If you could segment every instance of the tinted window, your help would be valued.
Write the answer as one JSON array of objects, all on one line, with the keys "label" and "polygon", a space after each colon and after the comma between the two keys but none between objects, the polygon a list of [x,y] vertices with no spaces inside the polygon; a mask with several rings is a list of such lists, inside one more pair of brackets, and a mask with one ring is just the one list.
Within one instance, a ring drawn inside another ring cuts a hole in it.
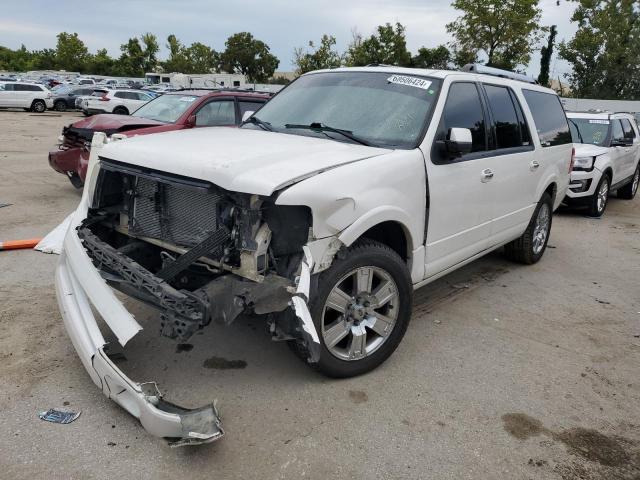
[{"label": "tinted window", "polygon": [[243,101],[239,101],[238,104],[239,104],[240,112],[240,118],[242,118],[245,112],[250,111],[256,111],[262,106],[264,102],[255,102]]},{"label": "tinted window", "polygon": [[553,146],[562,144],[571,143],[571,135],[564,110],[557,95],[529,90],[523,89],[523,93],[528,106],[531,111],[535,124],[538,136],[543,147]]},{"label": "tinted window", "polygon": [[634,131],[628,119],[621,119],[622,126],[624,133],[624,137],[627,139],[635,139],[636,136]]},{"label": "tinted window", "polygon": [[7,83],[5,84],[0,84],[0,88],[1,86],[4,91],[13,91],[14,89],[15,84]]},{"label": "tinted window", "polygon": [[128,92],[116,92],[113,97],[126,99],[128,98],[127,93]]},{"label": "tinted window", "polygon": [[449,91],[442,118],[444,134],[448,134],[450,128],[466,128],[472,131],[472,152],[481,151],[486,150],[485,124],[483,111],[478,91],[474,83],[461,82],[452,84]]},{"label": "tinted window", "polygon": [[203,106],[196,114],[196,126],[210,126],[233,125],[235,124],[235,106],[233,100],[226,100],[222,101],[216,101],[210,102]]},{"label": "tinted window", "polygon": [[612,123],[612,139],[615,140],[623,140],[624,138],[624,131],[621,124],[620,120],[613,120]]},{"label": "tinted window", "polygon": [[489,85],[485,85],[485,89],[493,118],[496,137],[497,149],[510,148],[522,146],[522,143],[518,118],[511,96],[507,88],[503,87]]}]

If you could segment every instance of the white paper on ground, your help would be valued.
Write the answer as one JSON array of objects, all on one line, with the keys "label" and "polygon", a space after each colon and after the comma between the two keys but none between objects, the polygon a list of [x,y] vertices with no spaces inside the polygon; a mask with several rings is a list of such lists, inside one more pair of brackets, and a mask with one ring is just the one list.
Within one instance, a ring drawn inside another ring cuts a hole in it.
[{"label": "white paper on ground", "polygon": [[73,213],[65,218],[62,222],[43,238],[33,249],[46,253],[55,254],[60,254],[61,252],[64,239],[71,222]]}]

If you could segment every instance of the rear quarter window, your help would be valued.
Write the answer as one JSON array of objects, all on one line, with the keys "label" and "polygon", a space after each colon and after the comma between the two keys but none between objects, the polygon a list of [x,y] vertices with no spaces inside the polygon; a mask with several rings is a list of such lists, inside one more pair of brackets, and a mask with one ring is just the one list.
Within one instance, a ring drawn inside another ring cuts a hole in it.
[{"label": "rear quarter window", "polygon": [[572,141],[569,127],[563,107],[558,96],[554,94],[523,89],[522,91],[528,106],[532,114],[539,139],[542,146],[546,147],[571,143]]}]

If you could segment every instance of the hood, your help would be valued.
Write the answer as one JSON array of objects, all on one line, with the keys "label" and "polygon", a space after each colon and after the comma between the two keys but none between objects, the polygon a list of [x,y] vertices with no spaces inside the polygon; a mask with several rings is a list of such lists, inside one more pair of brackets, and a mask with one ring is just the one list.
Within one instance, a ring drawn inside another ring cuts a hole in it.
[{"label": "hood", "polygon": [[590,157],[597,156],[608,153],[609,149],[608,148],[590,144],[574,143],[575,153],[575,157]]},{"label": "hood", "polygon": [[106,145],[101,152],[101,157],[197,179],[208,181],[227,190],[262,195],[271,195],[274,191],[330,168],[388,153],[390,150],[319,138],[258,130],[212,127],[161,133],[148,136],[133,137]]},{"label": "hood", "polygon": [[104,114],[99,114],[83,119],[72,124],[71,126],[77,129],[103,131],[114,131],[127,130],[138,127],[143,127],[161,125],[165,123],[154,120],[138,117],[126,115]]}]

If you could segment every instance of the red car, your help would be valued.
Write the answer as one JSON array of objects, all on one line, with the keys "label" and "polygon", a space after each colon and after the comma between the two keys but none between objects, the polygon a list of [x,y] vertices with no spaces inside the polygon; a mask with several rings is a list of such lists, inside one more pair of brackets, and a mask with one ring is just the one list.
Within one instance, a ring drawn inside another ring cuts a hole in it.
[{"label": "red car", "polygon": [[235,126],[240,124],[245,111],[256,111],[270,98],[270,94],[233,90],[184,90],[164,94],[147,103],[130,115],[102,114],[83,119],[63,128],[58,150],[49,152],[49,163],[54,170],[67,176],[75,188],[82,188],[88,165],[91,140],[95,132],[103,132],[109,135],[116,133],[143,135],[203,126]]}]

